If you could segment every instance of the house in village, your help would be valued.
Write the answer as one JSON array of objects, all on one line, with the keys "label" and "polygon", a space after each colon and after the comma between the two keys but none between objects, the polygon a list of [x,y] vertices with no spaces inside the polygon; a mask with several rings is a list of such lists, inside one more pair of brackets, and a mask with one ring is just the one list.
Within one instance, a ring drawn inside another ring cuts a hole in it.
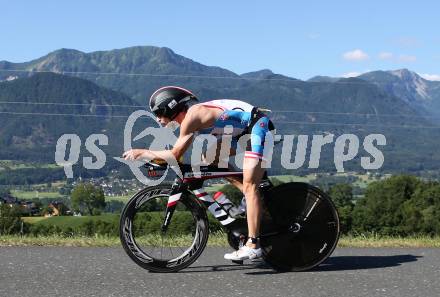
[{"label": "house in village", "polygon": [[20,205],[24,214],[31,215],[31,216],[34,215],[38,214],[40,211],[39,207],[37,206],[35,202],[29,201],[21,201]]},{"label": "house in village", "polygon": [[50,212],[45,213],[45,217],[56,216],[65,215],[69,215],[70,213],[70,211],[64,203],[56,201],[49,203],[48,207],[50,210]]},{"label": "house in village", "polygon": [[11,207],[15,205],[20,205],[20,201],[16,198],[9,194],[6,194],[1,197],[0,198],[0,204],[7,204]]}]

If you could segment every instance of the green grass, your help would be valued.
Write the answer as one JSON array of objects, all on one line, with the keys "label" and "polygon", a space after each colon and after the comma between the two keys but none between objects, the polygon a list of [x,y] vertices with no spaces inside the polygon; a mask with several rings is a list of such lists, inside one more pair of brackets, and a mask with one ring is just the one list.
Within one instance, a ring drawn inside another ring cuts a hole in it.
[{"label": "green grass", "polygon": [[30,168],[58,168],[60,167],[56,164],[51,164],[53,163],[48,164],[36,163],[25,163],[12,160],[0,160],[0,168],[6,168],[6,167],[12,170]]},{"label": "green grass", "polygon": [[92,237],[65,237],[56,235],[35,237],[31,236],[25,236],[21,237],[16,235],[8,235],[6,236],[0,236],[0,246],[49,246],[82,247],[108,247],[120,245],[119,238],[115,237],[106,237],[102,236]]},{"label": "green grass", "polygon": [[[39,198],[50,198],[55,200],[58,199],[66,197],[66,196],[59,193],[60,192],[55,192],[35,191],[11,190],[11,194],[19,199],[32,200],[30,199]],[[131,198],[134,193],[132,194],[127,195],[109,196],[105,196],[105,200],[108,201],[120,201],[126,203]],[[64,182],[59,182],[55,183],[52,183],[52,187],[57,186],[62,186]],[[40,186],[45,186],[45,184],[44,184]],[[39,185],[33,185],[36,187]]]},{"label": "green grass", "polygon": [[[37,219],[37,220],[33,221],[29,221],[29,223],[48,225],[54,226],[58,226],[61,228],[65,228],[69,227],[74,228],[79,226],[85,222],[90,220],[94,221],[98,221],[98,220],[107,222],[111,222],[115,220],[119,220],[119,214],[103,214],[105,215],[93,216],[82,216],[78,217],[74,216],[56,216],[38,220],[37,217],[31,219]],[[30,219],[32,218],[27,218]]]},{"label": "green grass", "polygon": [[215,184],[208,186],[204,187],[205,190],[209,193],[214,193],[218,191],[224,186],[227,184]]},{"label": "green grass", "polygon": [[46,198],[59,199],[64,197],[66,196],[62,195],[58,192],[51,192],[29,191],[15,190],[11,190],[11,194],[15,197],[19,199],[23,199],[28,200],[35,198]]},{"label": "green grass", "polygon": [[[50,246],[83,247],[120,247],[121,245],[119,237],[96,236],[94,237],[65,237],[57,235],[47,236],[41,236],[37,237],[29,236],[8,235],[6,236],[0,236],[0,246]],[[219,233],[210,234],[208,242],[208,246],[215,246],[219,247],[228,246],[226,234],[222,232],[217,232]],[[173,239],[163,243],[169,246],[183,246],[188,245],[192,242],[190,236],[179,236],[171,238]],[[144,243],[158,243],[163,241],[156,235],[151,235],[140,240]]]},{"label": "green grass", "polygon": [[290,182],[302,182],[309,183],[315,179],[316,178],[314,175],[310,174],[310,175],[303,176],[287,175],[280,175],[270,176],[277,179],[285,183]]},{"label": "green grass", "polygon": [[341,247],[348,247],[371,248],[384,248],[382,247],[391,248],[440,248],[440,236],[433,237],[427,236],[413,236],[409,237],[389,236],[370,235],[366,236],[345,236],[340,239],[338,246]]},{"label": "green grass", "polygon": [[58,188],[66,185],[66,180],[62,180],[60,181],[52,182],[51,185],[52,183],[52,187],[54,187]]},{"label": "green grass", "polygon": [[44,220],[46,220],[49,218],[41,216],[39,217],[22,217],[22,220],[27,223],[34,224],[38,223]]},{"label": "green grass", "polygon": [[[38,236],[40,237],[26,236],[9,235],[5,236],[0,236],[0,246],[64,246],[87,247],[120,247],[120,242],[118,237],[97,236],[93,237],[65,237],[56,235],[52,236]],[[378,236],[343,236],[340,240],[338,246],[340,248],[350,247],[353,248],[440,248],[440,236],[434,237],[423,236],[402,238],[404,237]],[[209,235],[208,246],[227,247],[228,245],[225,232],[218,232]],[[184,245],[188,245],[191,239],[187,236],[172,237],[173,242],[166,243],[173,246]],[[158,235],[152,235],[141,239],[145,242],[155,243],[159,240]]]},{"label": "green grass", "polygon": [[61,228],[65,228],[69,227],[74,228],[79,226],[85,222],[90,220],[94,221],[98,221],[112,222],[119,219],[119,214],[104,214],[97,216],[82,216],[78,217],[74,216],[65,216],[43,217],[24,217],[22,218],[24,222],[32,224],[39,224],[44,225],[57,226]]},{"label": "green grass", "polygon": [[134,193],[130,195],[126,195],[110,196],[105,196],[105,200],[108,201],[120,201],[125,203],[129,201],[128,200],[132,197]]}]

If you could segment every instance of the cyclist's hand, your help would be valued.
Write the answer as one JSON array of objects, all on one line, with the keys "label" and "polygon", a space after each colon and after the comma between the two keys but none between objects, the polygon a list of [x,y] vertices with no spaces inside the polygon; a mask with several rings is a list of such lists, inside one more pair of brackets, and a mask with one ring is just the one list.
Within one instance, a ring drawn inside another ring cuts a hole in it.
[{"label": "cyclist's hand", "polygon": [[137,160],[141,158],[146,158],[149,152],[148,150],[142,149],[132,149],[123,153],[123,158],[126,160]]}]

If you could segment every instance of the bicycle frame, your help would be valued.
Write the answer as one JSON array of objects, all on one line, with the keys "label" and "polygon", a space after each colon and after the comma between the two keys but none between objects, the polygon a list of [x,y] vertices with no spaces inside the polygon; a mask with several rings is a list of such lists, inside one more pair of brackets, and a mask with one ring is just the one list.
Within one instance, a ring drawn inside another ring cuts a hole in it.
[{"label": "bicycle frame", "polygon": [[[178,202],[182,197],[183,195],[187,195],[188,192],[194,194],[205,207],[207,209],[213,206],[218,210],[217,215],[214,215],[217,220],[219,220],[222,225],[226,226],[235,221],[236,219],[229,214],[228,210],[224,208],[222,204],[216,203],[215,199],[206,199],[209,195],[205,192],[196,190],[202,188],[204,180],[227,177],[243,177],[243,171],[231,171],[225,167],[225,169],[210,165],[201,166],[199,172],[194,172],[192,166],[187,164],[179,164],[181,171],[183,175],[183,179],[177,177],[174,181],[170,195],[167,204],[164,221],[162,225],[162,232],[166,232]],[[148,167],[148,176],[157,176],[156,170],[166,170],[166,166],[154,164],[155,163],[147,163],[145,167]],[[260,189],[263,193],[272,188],[273,186],[265,171],[265,173],[260,183]]]}]

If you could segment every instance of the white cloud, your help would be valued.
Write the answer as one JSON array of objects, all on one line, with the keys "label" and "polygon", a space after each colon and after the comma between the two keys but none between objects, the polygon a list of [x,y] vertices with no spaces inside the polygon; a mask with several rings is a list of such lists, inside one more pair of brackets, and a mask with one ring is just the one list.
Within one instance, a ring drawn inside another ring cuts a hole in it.
[{"label": "white cloud", "polygon": [[394,57],[393,53],[387,52],[381,52],[380,54],[379,52],[379,56],[378,54],[379,59],[385,60],[389,60],[393,58]]},{"label": "white cloud", "polygon": [[422,77],[427,80],[436,81],[440,81],[440,75],[436,74],[418,74]]},{"label": "white cloud", "polygon": [[360,61],[365,60],[369,58],[368,54],[367,54],[360,49],[355,49],[355,50],[347,52],[343,54],[343,58],[346,60],[353,61]]},{"label": "white cloud", "polygon": [[401,62],[415,62],[417,60],[416,56],[410,55],[400,55],[398,59]]},{"label": "white cloud", "polygon": [[349,73],[342,74],[341,77],[345,78],[356,77],[364,73],[360,72],[347,72]]}]

